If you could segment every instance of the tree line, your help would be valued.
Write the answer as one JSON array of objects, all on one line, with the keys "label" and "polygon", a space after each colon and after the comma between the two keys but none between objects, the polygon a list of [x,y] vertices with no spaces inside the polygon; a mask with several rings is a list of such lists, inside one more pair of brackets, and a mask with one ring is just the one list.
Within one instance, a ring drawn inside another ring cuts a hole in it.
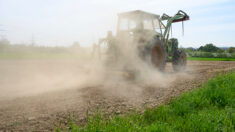
[{"label": "tree line", "polygon": [[201,46],[198,48],[192,48],[194,47],[185,48],[183,49],[189,52],[198,51],[207,52],[220,53],[224,52],[231,53],[235,53],[235,47],[221,48],[220,48],[216,46],[211,43],[207,44],[203,46]]},{"label": "tree line", "polygon": [[182,48],[180,49],[185,50],[188,55],[188,56],[193,57],[200,57],[217,58],[235,58],[235,47],[231,47],[225,48],[218,47],[211,43],[205,45],[203,46],[198,47],[200,48],[195,48],[191,47],[187,48]]}]

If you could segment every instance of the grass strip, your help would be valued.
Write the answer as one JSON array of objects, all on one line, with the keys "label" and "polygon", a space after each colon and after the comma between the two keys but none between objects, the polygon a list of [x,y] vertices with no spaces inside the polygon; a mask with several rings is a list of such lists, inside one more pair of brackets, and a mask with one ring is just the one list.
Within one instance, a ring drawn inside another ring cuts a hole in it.
[{"label": "grass strip", "polygon": [[193,61],[235,61],[235,58],[208,58],[194,57],[189,57],[186,59]]}]

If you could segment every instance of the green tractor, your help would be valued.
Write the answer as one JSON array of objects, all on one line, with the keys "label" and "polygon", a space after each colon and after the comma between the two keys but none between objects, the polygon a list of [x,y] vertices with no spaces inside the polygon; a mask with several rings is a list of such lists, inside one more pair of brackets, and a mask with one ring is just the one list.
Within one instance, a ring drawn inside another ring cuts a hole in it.
[{"label": "green tractor", "polygon": [[[99,40],[99,45],[106,44],[108,48],[106,53],[108,57],[107,61],[107,65],[111,65],[112,67],[123,61],[123,58],[129,58],[128,52],[132,51],[127,50],[128,49],[135,48],[136,53],[139,58],[159,70],[164,70],[167,62],[172,62],[173,68],[176,71],[180,71],[185,69],[187,61],[186,53],[178,49],[178,43],[177,39],[169,39],[169,33],[173,23],[177,22],[181,22],[189,20],[189,16],[184,12],[180,10],[175,15],[171,17],[165,14],[160,17],[159,15],[153,14],[138,10],[132,11],[118,14],[118,22],[116,36],[113,36],[112,32],[109,30],[107,37]],[[123,70],[128,70],[128,67],[132,67],[127,63],[130,63],[130,60],[127,60]],[[163,24],[163,21],[166,21],[166,25]],[[124,53],[123,51],[128,51]]]}]

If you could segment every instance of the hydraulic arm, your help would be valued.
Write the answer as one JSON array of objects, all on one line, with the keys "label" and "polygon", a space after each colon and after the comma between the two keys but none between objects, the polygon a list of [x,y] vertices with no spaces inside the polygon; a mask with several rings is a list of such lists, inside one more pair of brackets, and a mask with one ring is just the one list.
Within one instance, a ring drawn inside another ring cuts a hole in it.
[{"label": "hydraulic arm", "polygon": [[184,12],[181,10],[179,10],[176,15],[175,15],[172,17],[168,16],[167,14],[163,14],[161,18],[161,20],[167,20],[167,24],[165,28],[165,30],[163,36],[166,46],[168,44],[168,40],[170,31],[172,24],[173,23],[178,22],[182,22],[183,24],[183,21],[189,20],[189,16]]}]

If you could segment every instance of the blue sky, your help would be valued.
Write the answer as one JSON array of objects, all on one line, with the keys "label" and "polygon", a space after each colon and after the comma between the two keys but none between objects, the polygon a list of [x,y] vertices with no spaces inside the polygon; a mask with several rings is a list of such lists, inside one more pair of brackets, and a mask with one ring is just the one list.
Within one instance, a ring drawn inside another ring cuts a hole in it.
[{"label": "blue sky", "polygon": [[33,33],[35,41],[39,45],[46,45],[50,46],[61,45],[65,46],[70,45],[75,41],[79,41],[81,45],[88,46],[95,42],[100,38],[105,36],[108,30],[115,32],[117,17],[116,13],[133,10],[142,10],[161,15],[164,13],[171,15],[175,14],[179,10],[183,10],[189,14],[191,18],[191,20],[184,23],[185,29],[184,37],[182,36],[181,23],[173,24],[173,36],[178,38],[181,46],[186,47],[192,46],[193,47],[198,47],[207,43],[212,43],[218,46],[235,46],[235,0],[111,0],[88,0],[90,1],[80,0],[0,0],[0,29],[5,29],[5,32],[0,32],[0,35],[4,35],[13,43],[30,43]]}]

